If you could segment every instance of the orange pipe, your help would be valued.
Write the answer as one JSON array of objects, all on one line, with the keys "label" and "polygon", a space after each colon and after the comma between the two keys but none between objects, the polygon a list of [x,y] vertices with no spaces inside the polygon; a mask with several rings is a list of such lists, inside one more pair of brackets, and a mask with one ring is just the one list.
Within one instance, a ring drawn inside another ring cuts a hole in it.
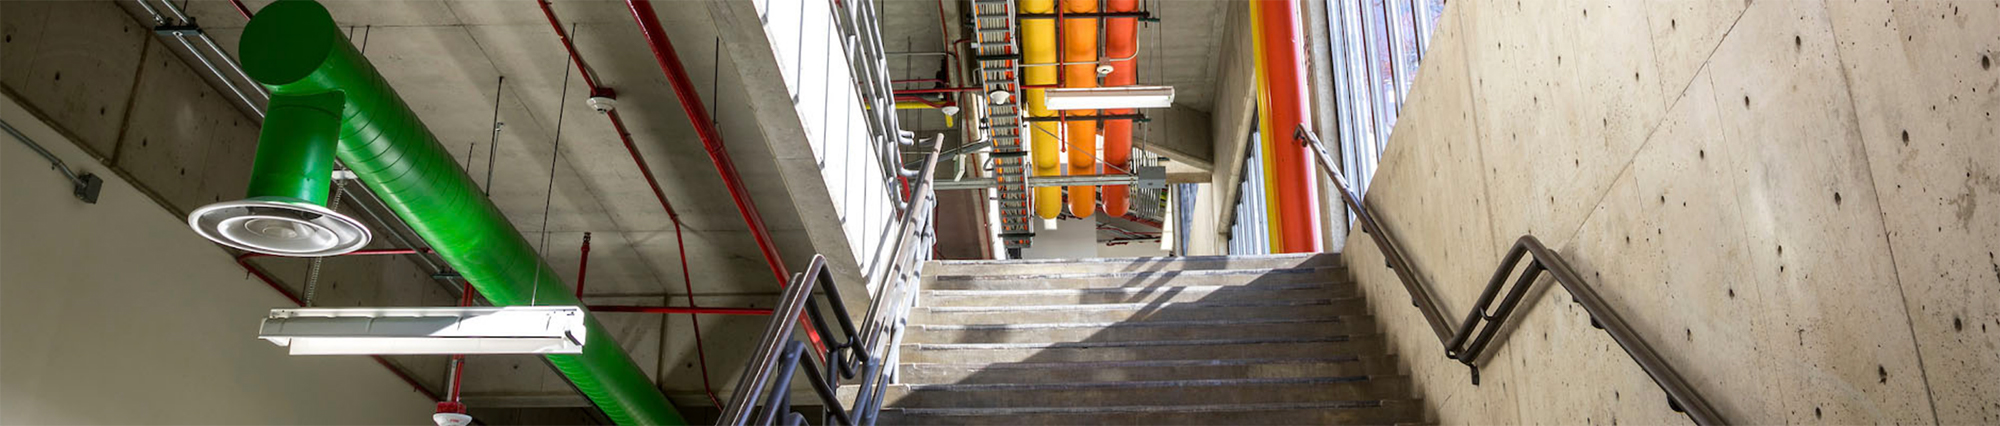
[{"label": "orange pipe", "polygon": [[[1104,146],[1103,159],[1107,170],[1114,172],[1129,172],[1132,141],[1133,124],[1131,120],[1113,120],[1103,122]],[[1105,24],[1105,56],[1112,58],[1133,58],[1137,51],[1137,18],[1109,18]],[[1112,216],[1124,216],[1129,210],[1129,188],[1124,185],[1107,185],[1102,187],[1103,207],[1105,214]],[[1113,71],[1105,77],[1104,86],[1108,87],[1133,85],[1137,83],[1136,59],[1112,62]],[[1106,4],[1106,12],[1136,12],[1138,7],[1138,0],[1109,0]],[[1106,110],[1107,114],[1134,114],[1137,110],[1130,109]]]},{"label": "orange pipe", "polygon": [[[1063,172],[1060,166],[1061,127],[1057,122],[1031,122],[1028,137],[1033,166],[1033,176],[1060,176]],[[1025,64],[1054,64],[1058,62],[1058,52],[1055,21],[1042,19],[1020,20]],[[1055,87],[1059,80],[1057,67],[1051,66],[1024,67],[1022,71],[1025,85],[1039,88],[1029,88],[1024,95],[1030,117],[1052,117],[1057,113],[1046,108],[1044,100],[1045,87]],[[1045,219],[1055,219],[1062,211],[1062,187],[1039,187],[1032,189],[1035,215]],[[1019,4],[1022,13],[1039,14],[1051,14],[1056,12],[1055,0],[1021,0]]]},{"label": "orange pipe", "polygon": [[[1063,65],[1063,88],[1097,88],[1096,63],[1099,59],[1097,50],[1098,36],[1098,20],[1093,18],[1062,19],[1062,41],[1063,61],[1077,64]],[[1065,138],[1068,152],[1070,175],[1097,175],[1097,122],[1088,120],[1067,121]],[[1080,217],[1089,217],[1096,209],[1096,187],[1091,185],[1067,186],[1071,214]],[[1097,13],[1097,0],[1063,0],[1063,10],[1070,13]],[[1065,112],[1072,116],[1096,116],[1097,110],[1070,110]]]},{"label": "orange pipe", "polygon": [[1261,0],[1252,4],[1253,15],[1257,17],[1257,39],[1261,41],[1262,67],[1261,80],[1269,94],[1269,108],[1264,111],[1270,125],[1263,130],[1270,145],[1274,174],[1270,175],[1276,183],[1283,253],[1320,252],[1319,230],[1313,176],[1309,173],[1311,160],[1305,146],[1294,137],[1294,129],[1308,125],[1302,41],[1297,2]]}]

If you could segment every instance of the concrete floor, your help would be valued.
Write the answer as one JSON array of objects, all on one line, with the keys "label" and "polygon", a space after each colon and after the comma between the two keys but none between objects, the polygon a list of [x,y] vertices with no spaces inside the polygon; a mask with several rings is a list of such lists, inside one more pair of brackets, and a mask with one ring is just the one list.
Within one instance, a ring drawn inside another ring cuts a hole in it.
[{"label": "concrete floor", "polygon": [[[1731,420],[1746,423],[1992,423],[2000,420],[2000,360],[1992,350],[2000,344],[2000,271],[1990,256],[2000,245],[2000,217],[1990,213],[2000,189],[1992,177],[1999,166],[2000,71],[1986,65],[2000,46],[2000,10],[1991,2],[1579,2],[1454,2],[1447,10],[1369,196],[1454,319],[1464,315],[1504,251],[1522,234],[1533,234],[1566,256],[1651,343]],[[1482,369],[1483,385],[1471,386],[1466,368],[1444,358],[1416,311],[1394,296],[1405,293],[1388,268],[1355,270],[1438,421],[1445,423],[1680,423],[1686,418],[1667,410],[1663,393],[1559,290],[1537,291],[1520,321]],[[1348,252],[1355,265],[1383,264],[1373,244],[1357,232]]]}]

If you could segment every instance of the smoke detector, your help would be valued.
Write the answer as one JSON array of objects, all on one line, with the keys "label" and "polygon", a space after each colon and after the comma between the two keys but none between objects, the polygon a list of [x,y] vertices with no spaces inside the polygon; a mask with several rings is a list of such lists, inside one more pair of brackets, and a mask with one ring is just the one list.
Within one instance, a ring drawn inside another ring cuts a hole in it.
[{"label": "smoke detector", "polygon": [[349,253],[366,246],[373,236],[358,220],[316,204],[282,197],[258,197],[249,199],[216,203],[198,208],[189,215],[188,223],[194,231],[203,237],[223,245],[246,251],[282,256],[301,257],[331,256]]},{"label": "smoke detector", "polygon": [[587,99],[587,104],[598,113],[604,114],[614,110],[617,102],[614,98],[603,96],[593,96]]},{"label": "smoke detector", "polygon": [[437,426],[469,426],[472,422],[473,418],[467,414],[457,413],[436,413],[431,417]]},{"label": "smoke detector", "polygon": [[1114,66],[1107,64],[1101,64],[1096,67],[1096,71],[1098,75],[1102,76],[1111,74],[1114,70]]}]

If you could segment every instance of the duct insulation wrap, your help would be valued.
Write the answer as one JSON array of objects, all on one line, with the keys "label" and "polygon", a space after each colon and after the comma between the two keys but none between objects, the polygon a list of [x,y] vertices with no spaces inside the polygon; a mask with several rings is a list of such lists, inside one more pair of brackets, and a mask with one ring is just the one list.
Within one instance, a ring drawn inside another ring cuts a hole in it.
[{"label": "duct insulation wrap", "polygon": [[[1024,84],[1030,86],[1051,86],[1058,83],[1058,56],[1056,38],[1056,21],[1047,19],[1025,19],[1019,21],[1024,53],[1023,64]],[[1028,137],[1033,165],[1031,174],[1038,177],[1059,176],[1063,174],[1060,157],[1062,128],[1059,123],[1046,121],[1031,122]],[[1058,187],[1031,187],[1035,215],[1045,219],[1055,219],[1062,211],[1062,188]],[[1047,108],[1044,89],[1026,89],[1025,100],[1031,117],[1053,117],[1058,113]],[[1019,12],[1030,14],[1054,14],[1056,5],[1055,0],[1020,0]]]},{"label": "duct insulation wrap", "polygon": [[[1066,88],[1098,88],[1096,69],[1098,62],[1098,20],[1093,18],[1079,19],[1064,19],[1062,30],[1063,69],[1062,86]],[[1098,121],[1086,120],[1067,121],[1065,138],[1069,162],[1068,175],[1097,175],[1098,137]],[[1074,185],[1066,188],[1071,214],[1080,217],[1089,217],[1096,209],[1096,185]],[[1063,0],[1063,6],[1066,13],[1097,13],[1098,0]],[[1096,110],[1064,110],[1070,116],[1096,116]]]},{"label": "duct insulation wrap", "polygon": [[[1105,55],[1111,62],[1112,72],[1104,77],[1104,87],[1130,86],[1136,84],[1137,18],[1121,17],[1105,19]],[[1129,174],[1134,122],[1128,119],[1103,121],[1103,154],[1104,170],[1108,173]],[[1130,207],[1129,185],[1106,185],[1102,187],[1103,209],[1107,215],[1116,217],[1125,215]],[[1137,12],[1138,0],[1107,0],[1106,13]],[[1136,113],[1134,109],[1105,110],[1106,115],[1126,115]]]},{"label": "duct insulation wrap", "polygon": [[[339,92],[346,96],[337,156],[397,215],[434,248],[436,252],[496,306],[529,305],[581,305],[547,263],[543,261],[390,86],[339,32],[327,9],[309,0],[281,0],[261,10],[244,30],[239,51],[246,71],[278,96]],[[581,355],[547,355],[549,362],[613,421],[619,424],[685,424],[685,420],[594,317],[586,318],[588,344]]]}]

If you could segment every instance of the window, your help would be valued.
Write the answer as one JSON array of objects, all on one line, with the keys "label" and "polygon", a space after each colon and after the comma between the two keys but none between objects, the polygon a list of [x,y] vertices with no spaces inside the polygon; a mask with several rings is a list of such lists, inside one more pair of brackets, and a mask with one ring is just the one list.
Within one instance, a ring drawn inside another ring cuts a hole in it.
[{"label": "window", "polygon": [[1387,145],[1404,102],[1415,81],[1422,55],[1445,5],[1444,0],[1327,0],[1329,40],[1319,41],[1329,44],[1335,74],[1333,84],[1335,111],[1340,128],[1330,134],[1337,138],[1342,155],[1342,167],[1357,191],[1365,193],[1381,154]]}]

